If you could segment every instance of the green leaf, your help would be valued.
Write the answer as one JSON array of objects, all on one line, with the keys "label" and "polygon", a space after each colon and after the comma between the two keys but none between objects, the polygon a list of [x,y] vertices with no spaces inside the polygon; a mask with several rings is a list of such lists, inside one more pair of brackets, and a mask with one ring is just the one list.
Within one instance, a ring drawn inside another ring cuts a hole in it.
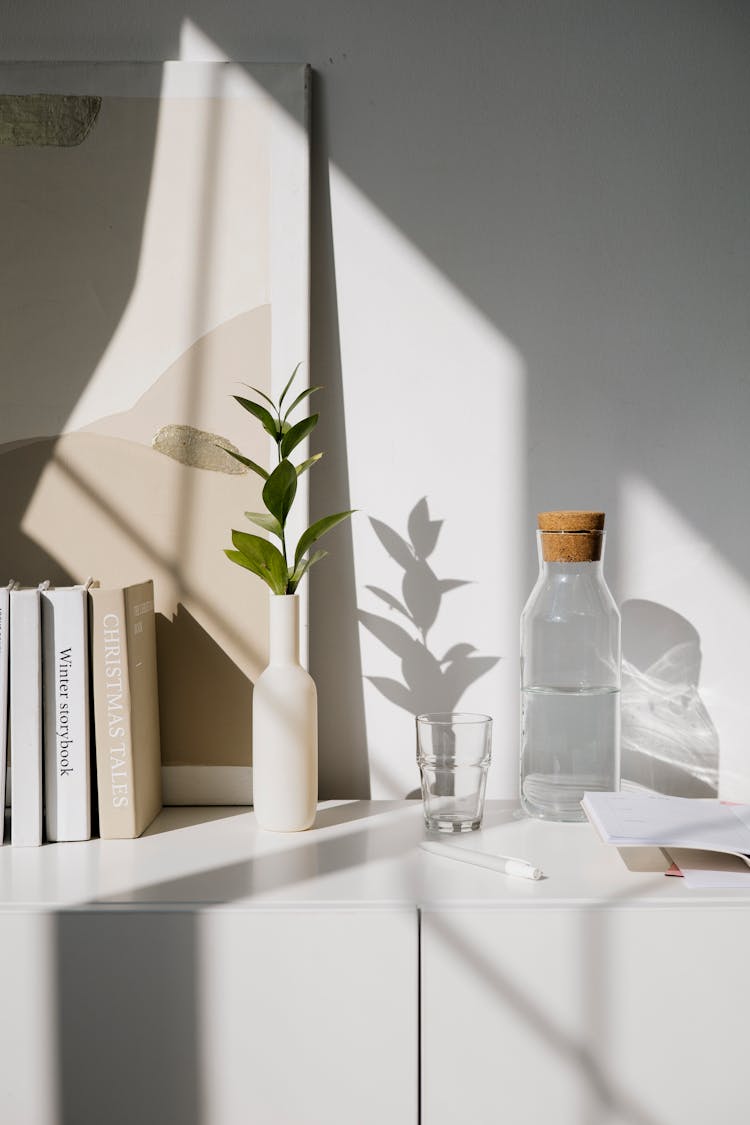
[{"label": "green leaf", "polygon": [[350,510],[323,518],[311,525],[301,536],[295,552],[295,569],[303,556],[312,544],[334,527],[353,514],[354,510]]},{"label": "green leaf", "polygon": [[249,559],[239,551],[225,550],[226,556],[233,562],[249,570],[264,581],[269,587],[274,594],[279,593],[278,585],[274,579],[272,579],[267,568],[254,561]]},{"label": "green leaf", "polygon": [[294,409],[308,396],[317,391],[323,389],[322,385],[313,386],[306,389],[300,393],[285,413],[284,420],[286,420]]},{"label": "green leaf", "polygon": [[301,362],[296,365],[292,373],[292,374],[283,390],[279,400],[279,409],[280,409],[285,397],[295,378],[301,364]]},{"label": "green leaf", "polygon": [[293,450],[296,446],[302,442],[317,424],[319,416],[317,413],[307,418],[302,420],[294,425],[284,434],[281,444],[282,457],[287,457]]},{"label": "green leaf", "polygon": [[253,461],[239,453],[221,445],[215,443],[219,448],[239,462],[255,472],[263,478],[267,480],[270,474],[259,465]]},{"label": "green leaf", "polygon": [[300,561],[290,576],[288,590],[290,594],[295,592],[302,578],[309,568],[318,561],[327,556],[328,552],[324,550],[320,550],[315,552],[310,556]]},{"label": "green leaf", "polygon": [[244,512],[245,516],[254,524],[276,535],[281,538],[283,534],[282,528],[276,517],[268,513]]},{"label": "green leaf", "polygon": [[273,438],[277,440],[279,436],[279,427],[277,422],[266,408],[248,399],[238,396],[233,396],[238,403],[261,422],[264,428]]},{"label": "green leaf", "polygon": [[268,402],[273,409],[276,410],[276,405],[272,399],[268,395],[258,388],[253,386],[246,383],[243,383],[242,385],[253,391],[261,397],[267,402]]},{"label": "green leaf", "polygon": [[296,470],[298,477],[324,456],[323,452],[320,452],[296,467]]},{"label": "green leaf", "polygon": [[283,459],[271,474],[264,486],[262,495],[264,504],[268,510],[278,521],[283,529],[297,489],[297,473],[290,461]]},{"label": "green leaf", "polygon": [[268,583],[267,575],[263,570],[239,551],[226,549],[225,548],[224,553],[232,562],[249,570]]},{"label": "green leaf", "polygon": [[255,535],[232,530],[232,541],[234,546],[248,562],[253,565],[247,567],[263,578],[276,594],[285,594],[287,585],[287,568],[282,554],[277,547],[265,539]]}]

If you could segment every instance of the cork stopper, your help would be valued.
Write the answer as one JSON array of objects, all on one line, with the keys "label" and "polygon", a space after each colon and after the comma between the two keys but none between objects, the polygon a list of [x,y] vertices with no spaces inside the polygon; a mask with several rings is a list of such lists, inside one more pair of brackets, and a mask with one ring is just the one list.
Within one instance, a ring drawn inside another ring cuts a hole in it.
[{"label": "cork stopper", "polygon": [[593,511],[577,511],[566,510],[538,513],[538,526],[541,532],[543,558],[545,562],[572,562],[599,561],[602,556],[603,536],[605,513]]}]

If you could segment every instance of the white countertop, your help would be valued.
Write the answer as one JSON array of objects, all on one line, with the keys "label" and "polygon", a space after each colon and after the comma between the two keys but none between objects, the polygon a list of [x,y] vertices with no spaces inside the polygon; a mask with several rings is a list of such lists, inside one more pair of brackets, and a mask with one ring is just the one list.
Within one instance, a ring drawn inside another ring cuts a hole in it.
[{"label": "white countertop", "polygon": [[417,846],[426,836],[420,801],[338,801],[321,803],[314,828],[299,834],[266,833],[258,829],[253,812],[244,808],[167,808],[139,840],[51,844],[36,848],[12,848],[7,841],[0,851],[0,910],[121,909],[246,909],[331,907],[342,909],[379,909],[396,906],[430,909],[589,905],[613,907],[664,907],[714,903],[726,906],[750,906],[750,892],[737,890],[690,891],[681,879],[628,870],[616,849],[601,843],[588,824],[550,824],[522,818],[513,802],[489,801],[481,831],[446,839],[461,846],[524,858],[542,867],[546,878],[536,882],[506,876],[425,853]]}]

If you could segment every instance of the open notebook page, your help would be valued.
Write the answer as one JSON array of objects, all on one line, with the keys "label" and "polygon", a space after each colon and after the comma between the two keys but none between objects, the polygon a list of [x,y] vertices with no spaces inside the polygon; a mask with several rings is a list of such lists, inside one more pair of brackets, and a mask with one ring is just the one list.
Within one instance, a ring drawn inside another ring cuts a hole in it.
[{"label": "open notebook page", "polygon": [[725,805],[716,799],[693,799],[646,793],[589,793],[584,794],[582,805],[586,814],[604,841],[619,846],[649,845],[663,847],[678,847],[730,852],[746,855],[750,854],[750,807]]}]

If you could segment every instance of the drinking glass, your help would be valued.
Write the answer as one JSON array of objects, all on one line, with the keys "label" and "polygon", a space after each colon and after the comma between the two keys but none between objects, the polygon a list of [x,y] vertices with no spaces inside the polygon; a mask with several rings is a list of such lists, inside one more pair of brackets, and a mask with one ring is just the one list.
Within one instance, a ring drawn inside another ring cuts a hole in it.
[{"label": "drinking glass", "polygon": [[425,823],[428,830],[446,833],[466,832],[479,828],[483,814],[487,772],[490,763],[492,719],[486,715],[466,713],[430,713],[417,716],[417,760],[420,769]]}]

